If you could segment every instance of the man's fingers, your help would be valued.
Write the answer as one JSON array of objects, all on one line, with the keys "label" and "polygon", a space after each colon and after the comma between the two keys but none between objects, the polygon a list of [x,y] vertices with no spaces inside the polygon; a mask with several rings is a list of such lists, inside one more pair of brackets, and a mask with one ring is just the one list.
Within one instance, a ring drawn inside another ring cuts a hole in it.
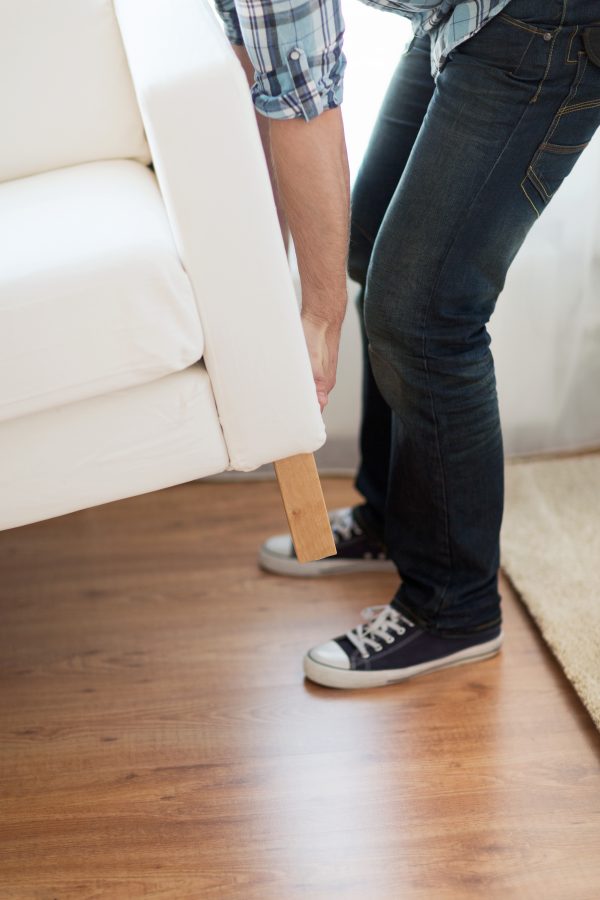
[{"label": "man's fingers", "polygon": [[340,328],[325,321],[316,321],[303,314],[303,326],[308,348],[317,397],[322,412],[327,404],[329,395],[335,384],[336,376],[336,367],[340,334]]}]

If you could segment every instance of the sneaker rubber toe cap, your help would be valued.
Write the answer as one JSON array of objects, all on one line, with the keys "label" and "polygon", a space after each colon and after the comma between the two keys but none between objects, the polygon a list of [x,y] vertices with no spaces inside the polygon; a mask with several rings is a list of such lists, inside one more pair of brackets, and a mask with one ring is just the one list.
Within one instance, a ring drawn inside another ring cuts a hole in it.
[{"label": "sneaker rubber toe cap", "polygon": [[334,668],[350,670],[350,660],[339,644],[334,639],[327,642],[311,649],[308,654],[309,658],[314,662]]},{"label": "sneaker rubber toe cap", "polygon": [[263,545],[261,549],[263,556],[271,556],[288,559],[293,557],[293,547],[290,535],[281,534],[270,537]]}]

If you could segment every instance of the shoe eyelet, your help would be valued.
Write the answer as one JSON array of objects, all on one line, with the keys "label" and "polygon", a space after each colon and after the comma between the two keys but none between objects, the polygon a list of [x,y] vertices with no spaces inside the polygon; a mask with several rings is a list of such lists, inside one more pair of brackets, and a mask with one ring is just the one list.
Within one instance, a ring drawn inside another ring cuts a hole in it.
[{"label": "shoe eyelet", "polygon": [[389,644],[393,644],[394,640],[393,637],[389,636],[388,635],[385,639],[386,642],[389,646]]},{"label": "shoe eyelet", "polygon": [[382,650],[383,648],[381,644],[376,644],[375,646],[375,650],[378,652]]}]

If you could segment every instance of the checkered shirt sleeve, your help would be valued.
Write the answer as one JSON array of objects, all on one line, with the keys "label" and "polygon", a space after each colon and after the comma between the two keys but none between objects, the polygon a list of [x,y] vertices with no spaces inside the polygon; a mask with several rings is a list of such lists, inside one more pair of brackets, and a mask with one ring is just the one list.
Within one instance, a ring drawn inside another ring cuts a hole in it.
[{"label": "checkered shirt sleeve", "polygon": [[341,9],[341,0],[214,0],[224,24],[227,36],[232,43],[245,46],[256,72],[256,80],[252,89],[253,101],[258,111],[269,118],[278,119],[302,118],[311,120],[327,109],[335,108],[341,104],[343,95],[343,78],[346,61],[343,51],[344,22]]}]

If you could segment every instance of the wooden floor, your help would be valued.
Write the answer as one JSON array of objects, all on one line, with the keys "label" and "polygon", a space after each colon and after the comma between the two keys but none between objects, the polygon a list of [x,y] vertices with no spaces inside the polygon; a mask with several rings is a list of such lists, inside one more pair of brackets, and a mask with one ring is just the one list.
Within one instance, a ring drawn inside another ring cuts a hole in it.
[{"label": "wooden floor", "polygon": [[[505,645],[499,657],[372,692],[337,692],[304,683],[300,664],[305,649],[357,623],[360,608],[390,599],[395,579],[385,576],[299,581],[261,574],[254,565],[257,546],[269,533],[283,528],[283,513],[274,483],[199,483],[99,508],[0,535],[1,598],[0,897],[43,900],[71,898],[180,898],[432,900],[475,898],[585,900],[600,897],[600,736],[518,602],[504,583]],[[353,501],[349,481],[329,480],[324,487],[330,507]]]}]

